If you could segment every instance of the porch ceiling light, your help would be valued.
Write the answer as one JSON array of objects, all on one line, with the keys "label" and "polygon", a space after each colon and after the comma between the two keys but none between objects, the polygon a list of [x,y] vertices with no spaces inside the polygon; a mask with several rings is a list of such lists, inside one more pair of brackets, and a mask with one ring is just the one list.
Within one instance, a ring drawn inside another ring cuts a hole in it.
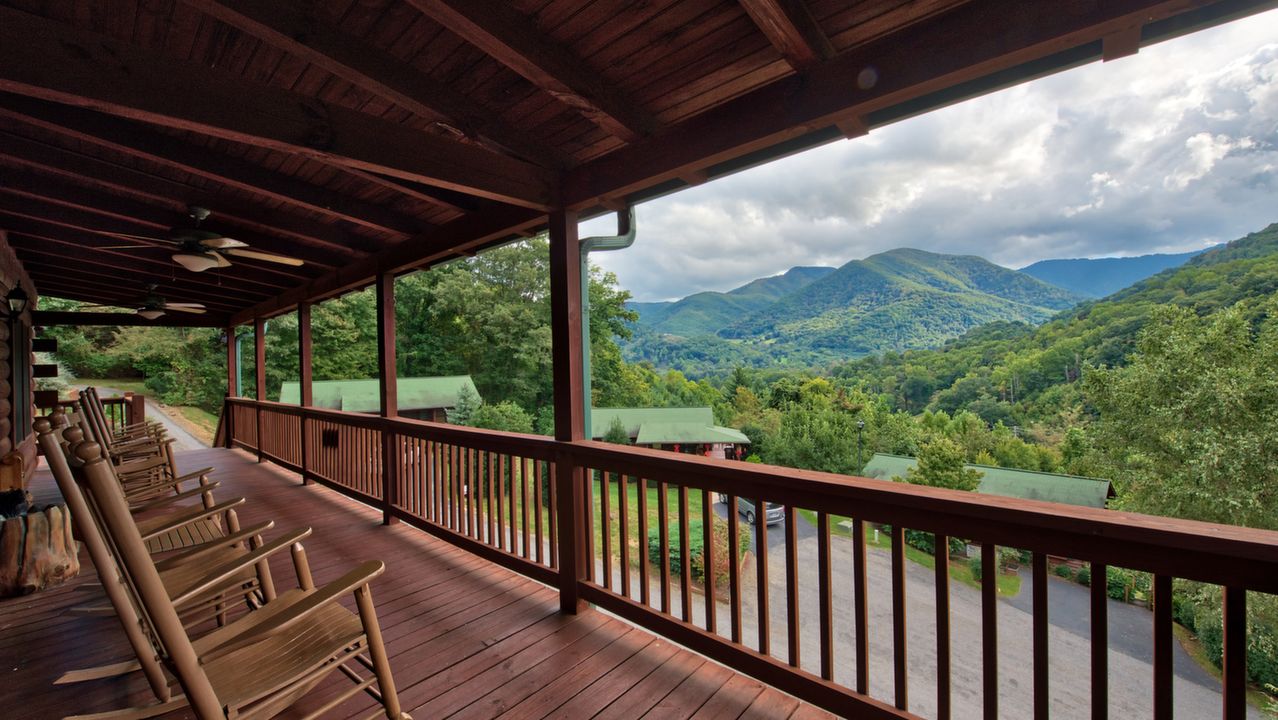
[{"label": "porch ceiling light", "polygon": [[171,258],[186,269],[193,272],[202,272],[218,266],[218,261],[216,257],[210,254],[204,253],[176,253]]},{"label": "porch ceiling light", "polygon": [[159,309],[141,309],[137,311],[138,315],[148,320],[153,320],[163,316],[165,312]]},{"label": "porch ceiling light", "polygon": [[9,292],[6,298],[7,304],[12,316],[20,315],[26,308],[30,298],[20,285],[15,285]]}]

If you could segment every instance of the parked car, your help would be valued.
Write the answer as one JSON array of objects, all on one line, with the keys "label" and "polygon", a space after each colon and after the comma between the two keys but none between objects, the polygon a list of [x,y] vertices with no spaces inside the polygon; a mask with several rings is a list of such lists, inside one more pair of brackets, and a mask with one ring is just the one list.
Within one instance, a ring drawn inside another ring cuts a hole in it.
[{"label": "parked car", "polygon": [[[756,501],[745,498],[738,498],[738,505],[737,509],[745,518],[748,523],[754,524],[757,519]],[[776,524],[784,519],[784,509],[783,505],[767,501],[766,506],[765,520],[768,525]]]}]

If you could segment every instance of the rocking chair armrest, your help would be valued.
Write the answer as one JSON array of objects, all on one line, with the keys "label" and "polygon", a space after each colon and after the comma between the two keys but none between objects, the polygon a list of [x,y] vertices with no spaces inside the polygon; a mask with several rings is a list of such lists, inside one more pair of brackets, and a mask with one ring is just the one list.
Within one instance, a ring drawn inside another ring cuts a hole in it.
[{"label": "rocking chair armrest", "polygon": [[194,584],[171,598],[174,605],[180,605],[201,594],[220,585],[242,571],[256,565],[276,553],[289,548],[311,534],[312,529],[308,527],[290,532],[265,544],[258,548],[216,567]]},{"label": "rocking chair armrest", "polygon": [[189,512],[169,517],[161,525],[142,534],[142,540],[148,540],[189,524],[223,513],[227,510],[243,504],[247,501],[242,497],[220,503],[208,508],[199,507],[193,509]]},{"label": "rocking chair armrest", "polygon": [[306,597],[299,600],[269,619],[251,627],[241,634],[218,645],[213,651],[202,656],[203,661],[260,641],[287,630],[320,609],[365,586],[384,572],[385,566],[382,561],[366,561],[334,581],[309,592]]},{"label": "rocking chair armrest", "polygon": [[168,462],[166,458],[162,455],[157,455],[148,458],[133,460],[122,462],[116,466],[115,470],[117,476],[123,480],[127,480],[128,476],[146,472],[159,468],[167,466]]},{"label": "rocking chair armrest", "polygon": [[196,561],[229,545],[249,540],[274,527],[274,521],[267,521],[186,550],[176,555],[166,557],[155,562],[157,570],[166,570],[178,565]]},{"label": "rocking chair armrest", "polygon": [[169,505],[176,502],[199,496],[214,489],[221,484],[217,481],[213,481],[190,490],[171,495],[166,495],[154,500],[149,500],[138,505],[134,505],[129,508],[132,513],[138,513]]},{"label": "rocking chair armrest", "polygon": [[207,476],[215,471],[215,467],[209,466],[195,471],[189,472],[174,478],[174,484],[185,482],[189,480],[198,478],[202,480],[202,484],[215,483],[218,481],[206,481]]}]

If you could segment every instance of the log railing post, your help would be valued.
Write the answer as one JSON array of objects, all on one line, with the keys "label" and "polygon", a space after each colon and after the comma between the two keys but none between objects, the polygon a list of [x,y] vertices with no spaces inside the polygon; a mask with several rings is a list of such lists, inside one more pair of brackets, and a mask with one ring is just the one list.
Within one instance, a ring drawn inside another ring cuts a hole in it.
[{"label": "log railing post", "polygon": [[[300,302],[297,311],[299,347],[299,374],[300,404],[303,409],[313,406],[313,386],[311,312],[311,305],[307,302]],[[307,414],[303,411],[299,415],[300,470],[303,484],[309,484],[309,431]]]},{"label": "log railing post", "polygon": [[145,422],[145,396],[138,394],[130,394],[127,398],[127,411],[124,425],[137,425]]},{"label": "log railing post", "polygon": [[224,447],[231,450],[234,446],[234,437],[235,429],[233,417],[234,415],[234,407],[231,403],[229,397],[224,399],[221,421],[224,434]]},{"label": "log railing post", "polygon": [[[397,392],[397,371],[394,274],[384,273],[377,276],[376,291],[380,412],[383,418],[393,418],[398,415]],[[398,466],[395,437],[390,423],[384,423],[381,432],[381,469],[382,481],[383,525],[390,525],[397,521],[392,512],[398,501]]]},{"label": "log railing post", "polygon": [[[551,213],[549,221],[553,393],[556,440],[566,443],[584,439],[583,342],[581,331],[581,286],[580,257],[576,212],[557,210]],[[559,584],[562,612],[577,613],[582,607],[579,584],[585,577],[592,559],[586,556],[586,512],[584,489],[585,474],[567,445],[556,457],[554,477],[558,518]]]},{"label": "log railing post", "polygon": [[266,361],[265,352],[265,318],[257,317],[254,321],[255,373],[255,383],[256,443],[257,459],[259,463],[263,461],[263,444],[262,401],[265,400],[265,365]]}]

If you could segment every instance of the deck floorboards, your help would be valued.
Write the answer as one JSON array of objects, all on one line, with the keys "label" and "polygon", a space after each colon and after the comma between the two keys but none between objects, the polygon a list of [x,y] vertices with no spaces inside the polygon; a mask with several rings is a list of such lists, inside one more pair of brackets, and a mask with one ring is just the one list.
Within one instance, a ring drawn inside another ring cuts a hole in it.
[{"label": "deck floorboards", "polygon": [[[183,470],[215,465],[219,499],[243,496],[249,501],[239,514],[244,525],[274,519],[276,531],[309,526],[315,531],[305,544],[316,583],[334,579],[361,560],[381,559],[388,569],[374,584],[373,593],[403,706],[416,718],[739,718],[830,717],[823,712],[604,613],[589,609],[575,616],[560,615],[556,591],[406,525],[381,526],[381,512],[320,486],[301,486],[297,475],[268,464],[258,464],[245,452],[216,449],[183,452],[178,458]],[[70,614],[68,608],[102,599],[89,557],[82,552],[82,576],[60,587],[26,597],[0,601],[0,664],[6,679],[0,686],[0,708],[21,709],[21,717],[46,718],[111,710],[149,702],[150,694],[140,675],[57,687],[52,681],[66,670],[128,659],[128,648],[115,618]],[[350,685],[336,672],[281,718],[298,717],[323,705]],[[361,694],[328,713],[333,718],[364,717],[376,707],[371,699]],[[57,489],[43,470],[32,484],[38,503],[57,502]],[[283,589],[293,585],[293,569],[286,554],[271,564],[276,583]],[[191,717],[188,710],[163,717]]]}]

